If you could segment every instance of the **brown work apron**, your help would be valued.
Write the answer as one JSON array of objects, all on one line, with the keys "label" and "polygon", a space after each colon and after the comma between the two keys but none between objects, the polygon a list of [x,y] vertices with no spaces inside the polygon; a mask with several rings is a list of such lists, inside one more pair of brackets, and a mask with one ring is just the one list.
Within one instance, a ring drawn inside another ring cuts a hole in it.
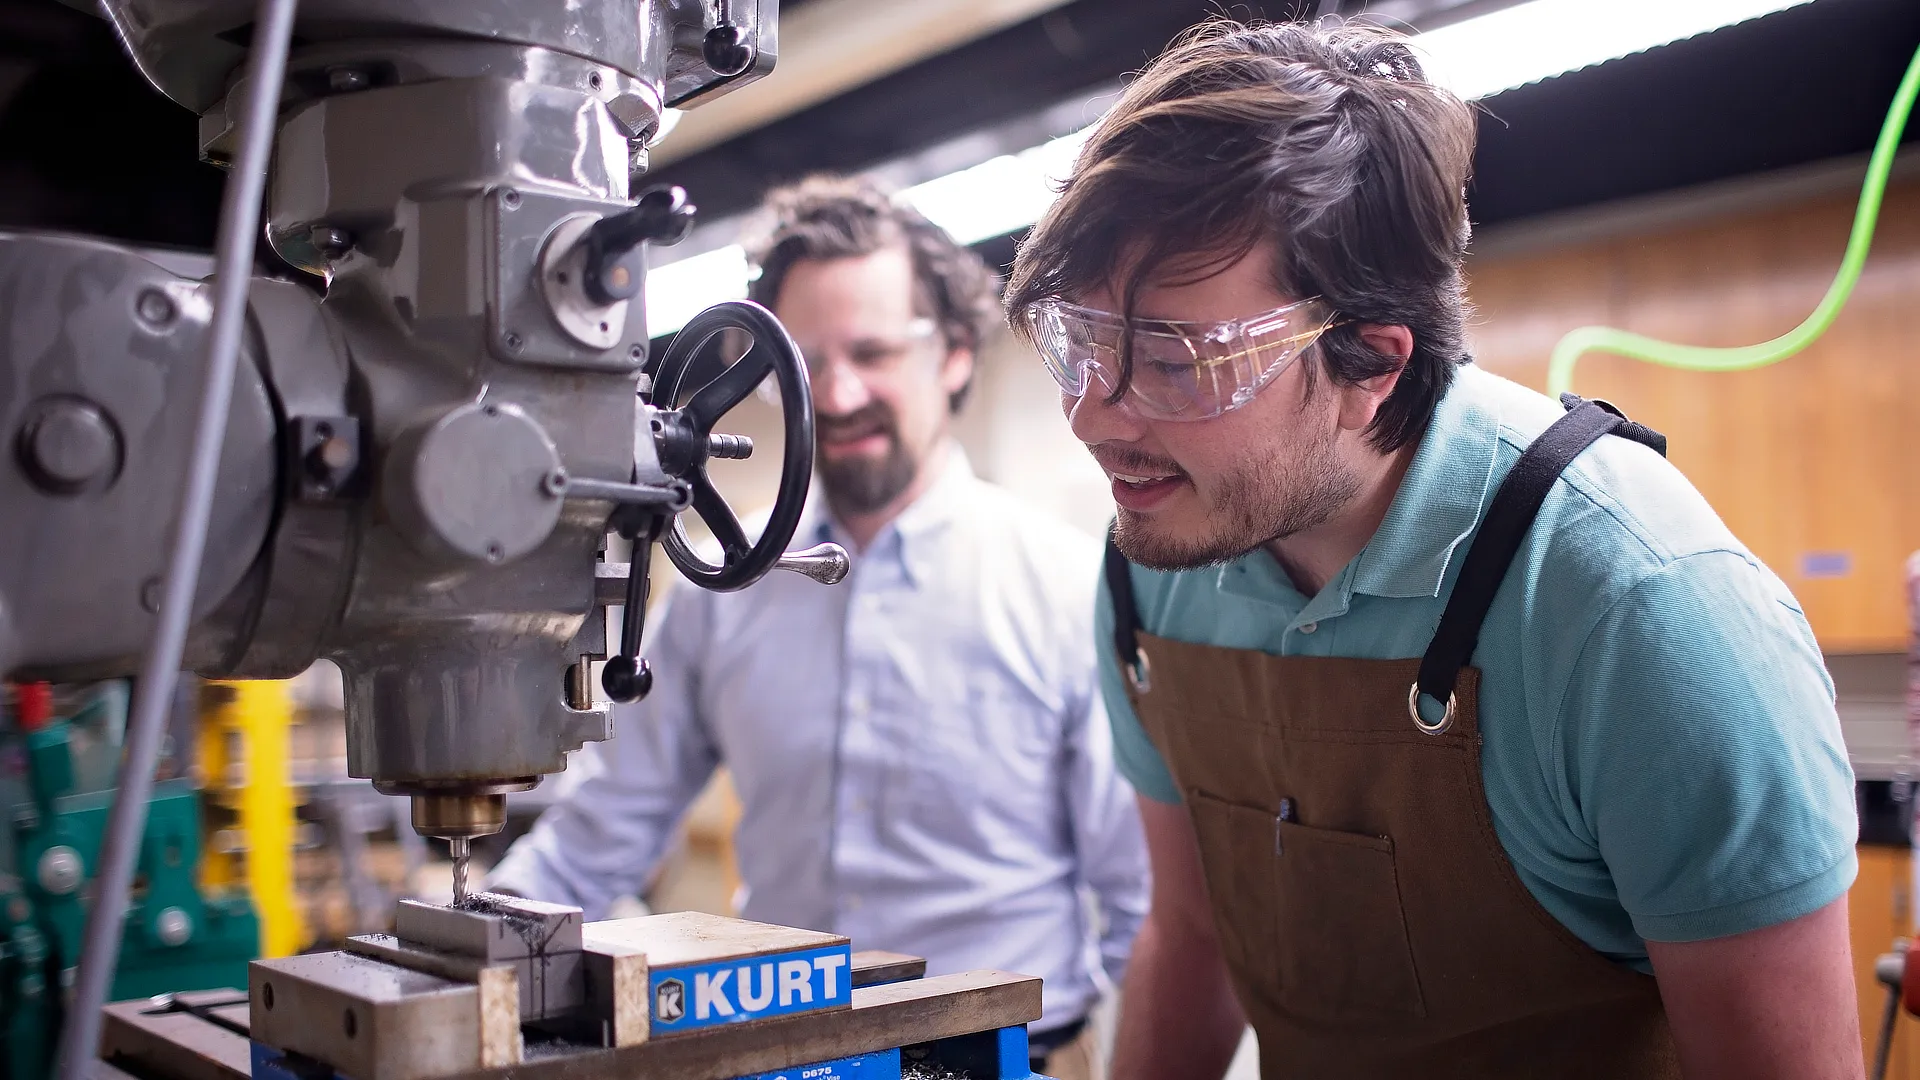
[{"label": "brown work apron", "polygon": [[[1522,456],[1490,504],[1426,656],[1400,660],[1292,657],[1167,640],[1141,631],[1125,560],[1109,544],[1108,579],[1116,613],[1116,639],[1134,708],[1181,790],[1197,836],[1220,945],[1239,999],[1260,1040],[1263,1080],[1351,1077],[1660,1078],[1680,1075],[1656,981],[1604,958],[1554,919],[1524,886],[1496,836],[1483,786],[1476,669],[1467,666],[1488,606],[1548,489],[1575,454],[1608,431],[1664,448],[1664,440],[1597,404],[1576,401]],[[1423,717],[1415,709],[1415,692],[1432,695]]]}]

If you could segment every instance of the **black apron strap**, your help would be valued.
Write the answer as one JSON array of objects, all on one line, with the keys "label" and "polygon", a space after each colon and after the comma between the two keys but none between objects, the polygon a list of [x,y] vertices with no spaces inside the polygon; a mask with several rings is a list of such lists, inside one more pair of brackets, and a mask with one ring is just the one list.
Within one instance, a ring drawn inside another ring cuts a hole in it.
[{"label": "black apron strap", "polygon": [[1139,646],[1137,637],[1142,628],[1130,574],[1130,564],[1115,544],[1111,525],[1105,548],[1104,574],[1114,615],[1113,646],[1121,668],[1136,692],[1145,692],[1150,687],[1150,675],[1145,653]]},{"label": "black apron strap", "polygon": [[[1455,706],[1453,694],[1459,672],[1470,662],[1486,615],[1509,568],[1549,491],[1567,466],[1592,443],[1610,433],[1626,437],[1665,454],[1666,439],[1658,433],[1628,420],[1612,405],[1565,394],[1561,401],[1568,411],[1526,448],[1498,488],[1465,559],[1436,631],[1422,659],[1417,680],[1409,695],[1409,712],[1420,729],[1436,735],[1451,726]],[[1442,716],[1428,720],[1418,708],[1423,696],[1443,705]]]},{"label": "black apron strap", "polygon": [[1611,433],[1649,447],[1663,457],[1667,456],[1668,441],[1666,436],[1644,425],[1632,421],[1617,407],[1603,399],[1583,399],[1571,393],[1564,393],[1559,396],[1563,407],[1570,412],[1586,401],[1617,417],[1622,421]]}]

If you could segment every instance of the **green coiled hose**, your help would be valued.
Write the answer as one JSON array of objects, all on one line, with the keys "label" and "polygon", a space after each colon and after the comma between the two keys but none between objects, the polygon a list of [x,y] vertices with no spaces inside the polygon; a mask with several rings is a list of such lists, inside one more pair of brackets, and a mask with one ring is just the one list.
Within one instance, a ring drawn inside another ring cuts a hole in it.
[{"label": "green coiled hose", "polygon": [[1896,93],[1871,157],[1847,247],[1838,273],[1818,306],[1803,322],[1785,334],[1764,343],[1737,347],[1705,347],[1665,342],[1620,329],[1596,326],[1582,327],[1570,331],[1557,344],[1548,363],[1548,391],[1554,398],[1570,390],[1575,363],[1587,351],[1602,351],[1683,370],[1727,372],[1750,370],[1776,363],[1798,353],[1819,338],[1835,320],[1856,285],[1869,251],[1893,161],[1920,88],[1920,54],[1917,50]]}]

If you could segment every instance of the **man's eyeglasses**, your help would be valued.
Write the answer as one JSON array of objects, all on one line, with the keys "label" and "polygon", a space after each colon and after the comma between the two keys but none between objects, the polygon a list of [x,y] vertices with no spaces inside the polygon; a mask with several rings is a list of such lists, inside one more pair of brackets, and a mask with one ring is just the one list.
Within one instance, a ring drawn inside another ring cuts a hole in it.
[{"label": "man's eyeglasses", "polygon": [[1133,319],[1131,327],[1118,315],[1057,300],[1036,302],[1026,313],[1033,340],[1054,379],[1069,396],[1082,397],[1096,379],[1111,393],[1122,385],[1120,355],[1123,339],[1131,347],[1125,402],[1140,415],[1154,420],[1189,421],[1208,419],[1244,405],[1328,329],[1337,325],[1327,304],[1314,297],[1239,320],[1204,322]]},{"label": "man's eyeglasses", "polygon": [[811,380],[819,381],[832,358],[838,357],[857,373],[863,376],[887,377],[898,373],[926,342],[938,336],[940,327],[932,318],[918,318],[909,323],[904,333],[894,337],[870,337],[857,339],[832,352],[803,348],[802,353]]}]

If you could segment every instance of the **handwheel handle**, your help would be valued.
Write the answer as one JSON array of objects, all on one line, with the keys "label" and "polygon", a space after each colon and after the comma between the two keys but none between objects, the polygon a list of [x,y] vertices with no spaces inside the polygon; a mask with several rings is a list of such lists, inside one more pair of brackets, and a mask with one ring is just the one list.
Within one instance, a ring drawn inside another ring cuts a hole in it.
[{"label": "handwheel handle", "polygon": [[833,543],[824,543],[804,550],[785,553],[775,564],[775,568],[798,573],[824,585],[832,585],[844,580],[850,570],[851,561],[845,548]]},{"label": "handwheel handle", "polygon": [[[693,493],[693,508],[721,543],[722,562],[710,563],[694,552],[678,517],[661,542],[677,569],[694,583],[712,591],[735,591],[756,582],[780,562],[798,525],[813,471],[814,421],[809,380],[802,354],[775,316],[763,306],[747,301],[729,301],[706,308],[679,331],[654,373],[651,404],[670,411],[663,427],[683,452],[662,454],[662,468],[690,485]],[[774,504],[760,538],[749,543],[736,515],[710,481],[706,468],[716,423],[743,400],[771,373],[778,381],[784,427],[782,471]],[[675,408],[694,360],[714,337],[728,330],[746,331],[754,343],[746,355],[691,395],[685,405]]]}]

